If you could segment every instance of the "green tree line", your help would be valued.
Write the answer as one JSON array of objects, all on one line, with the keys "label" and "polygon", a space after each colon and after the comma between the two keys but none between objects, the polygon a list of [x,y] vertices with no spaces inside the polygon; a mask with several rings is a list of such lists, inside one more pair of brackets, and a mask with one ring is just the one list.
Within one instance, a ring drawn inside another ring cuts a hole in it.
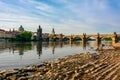
[{"label": "green tree line", "polygon": [[21,32],[21,33],[17,35],[15,40],[18,41],[31,41],[32,33],[28,31],[25,31]]}]

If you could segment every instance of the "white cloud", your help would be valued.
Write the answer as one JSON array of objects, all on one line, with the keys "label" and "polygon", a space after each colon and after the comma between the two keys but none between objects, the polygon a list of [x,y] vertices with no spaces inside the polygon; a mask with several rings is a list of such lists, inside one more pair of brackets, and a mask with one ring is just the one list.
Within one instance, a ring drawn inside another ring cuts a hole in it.
[{"label": "white cloud", "polygon": [[73,34],[82,34],[83,32],[88,33],[97,33],[99,29],[98,25],[109,26],[111,27],[107,30],[109,31],[114,27],[119,28],[120,23],[119,22],[120,19],[119,16],[110,11],[110,6],[107,1],[109,0],[73,0],[58,0],[56,1],[52,0],[53,2],[62,5],[60,6],[56,6],[51,4],[47,4],[47,3],[34,0],[19,0],[20,5],[9,4],[4,2],[0,1],[0,9],[1,7],[0,14],[0,26],[1,26],[6,29],[12,28],[16,28],[17,29],[19,25],[23,25],[27,30],[36,31],[36,30],[38,27],[38,25],[41,25],[43,27],[43,31],[46,32],[51,32],[51,29],[55,27],[56,33]]}]

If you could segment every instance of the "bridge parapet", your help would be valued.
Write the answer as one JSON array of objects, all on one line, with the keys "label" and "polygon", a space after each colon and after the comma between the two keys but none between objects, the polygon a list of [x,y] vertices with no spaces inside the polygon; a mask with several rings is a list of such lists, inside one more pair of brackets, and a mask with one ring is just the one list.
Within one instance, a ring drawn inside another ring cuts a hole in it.
[{"label": "bridge parapet", "polygon": [[100,42],[102,38],[106,37],[110,37],[112,40],[113,41],[117,40],[116,39],[116,37],[120,37],[120,34],[114,34],[116,33],[112,34],[98,34],[100,33],[96,34],[92,34],[86,35],[86,33],[83,33],[83,35],[72,35],[68,36],[70,35],[66,36],[63,36],[63,38],[69,38],[69,40],[72,40],[76,38],[80,38],[84,41],[87,41],[88,38],[92,37],[96,39],[96,41]]},{"label": "bridge parapet", "polygon": [[120,34],[117,34],[118,37],[120,37]]},{"label": "bridge parapet", "polygon": [[100,38],[108,37],[112,38],[116,36],[113,34],[102,34],[101,33]]}]

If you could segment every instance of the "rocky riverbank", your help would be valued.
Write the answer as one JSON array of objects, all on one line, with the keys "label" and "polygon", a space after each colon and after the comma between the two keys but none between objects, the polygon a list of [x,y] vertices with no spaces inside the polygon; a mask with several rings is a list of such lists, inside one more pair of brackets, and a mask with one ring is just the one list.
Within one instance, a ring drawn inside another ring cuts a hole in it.
[{"label": "rocky riverbank", "polygon": [[21,69],[7,70],[2,70],[0,73],[0,80],[120,80],[120,50],[103,50],[96,53],[92,53],[92,54],[88,52],[83,53],[70,56],[60,59],[56,60],[52,62],[44,62],[44,63],[31,66],[29,66],[25,68]]}]

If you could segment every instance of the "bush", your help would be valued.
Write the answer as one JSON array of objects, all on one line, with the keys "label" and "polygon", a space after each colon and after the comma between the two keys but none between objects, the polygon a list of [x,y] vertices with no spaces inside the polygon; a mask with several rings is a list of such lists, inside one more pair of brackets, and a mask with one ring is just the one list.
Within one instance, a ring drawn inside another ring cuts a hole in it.
[{"label": "bush", "polygon": [[32,36],[32,33],[28,31],[24,31],[20,33],[20,34],[16,36],[16,40],[19,41],[30,41]]}]

